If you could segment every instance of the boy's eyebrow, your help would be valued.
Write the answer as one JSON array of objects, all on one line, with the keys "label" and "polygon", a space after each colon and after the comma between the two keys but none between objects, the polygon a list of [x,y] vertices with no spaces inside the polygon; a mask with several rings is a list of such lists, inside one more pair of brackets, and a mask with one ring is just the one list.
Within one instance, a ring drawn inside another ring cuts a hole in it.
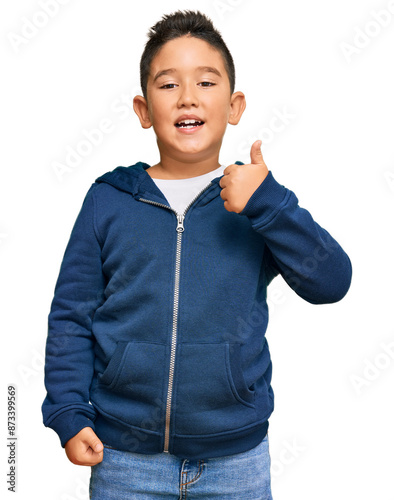
[{"label": "boy's eyebrow", "polygon": [[217,69],[213,67],[205,66],[201,66],[197,68],[200,71],[206,72],[210,72],[215,74],[220,77],[222,76],[218,69]]},{"label": "boy's eyebrow", "polygon": [[[200,66],[196,68],[199,71],[208,72],[213,73],[220,77],[222,76],[218,69],[214,68],[215,67],[204,66]],[[164,75],[170,74],[176,72],[176,68],[168,68],[170,69],[165,69],[158,72],[155,76],[153,80],[153,83],[160,77]]]}]

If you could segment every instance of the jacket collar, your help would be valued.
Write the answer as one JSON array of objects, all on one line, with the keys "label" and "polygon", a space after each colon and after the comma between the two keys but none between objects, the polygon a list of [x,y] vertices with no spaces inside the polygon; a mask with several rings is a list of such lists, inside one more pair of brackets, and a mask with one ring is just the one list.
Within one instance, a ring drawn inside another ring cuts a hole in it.
[{"label": "jacket collar", "polygon": [[[166,199],[154,181],[145,170],[151,166],[143,162],[138,162],[135,164],[127,167],[121,166],[116,167],[115,169],[104,174],[95,179],[95,183],[107,183],[120,190],[132,194],[136,199],[145,198],[162,203],[167,203]],[[204,198],[206,202],[219,195],[221,189],[219,185],[221,176],[211,180],[212,187],[204,193]],[[243,164],[237,161],[236,164]]]}]

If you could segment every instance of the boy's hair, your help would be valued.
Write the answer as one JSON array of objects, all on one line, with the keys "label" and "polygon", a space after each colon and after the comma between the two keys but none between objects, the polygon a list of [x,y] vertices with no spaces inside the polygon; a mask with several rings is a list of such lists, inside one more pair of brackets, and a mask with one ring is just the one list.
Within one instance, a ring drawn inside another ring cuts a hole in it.
[{"label": "boy's hair", "polygon": [[223,58],[225,67],[229,78],[231,94],[234,92],[235,84],[235,69],[233,59],[219,31],[213,25],[212,21],[204,14],[198,11],[192,11],[188,10],[182,11],[179,10],[171,14],[164,15],[161,20],[151,27],[148,33],[148,39],[140,61],[140,80],[143,96],[147,99],[147,84],[151,63],[153,59],[162,47],[169,41],[184,36],[191,36],[205,41],[220,52]]}]

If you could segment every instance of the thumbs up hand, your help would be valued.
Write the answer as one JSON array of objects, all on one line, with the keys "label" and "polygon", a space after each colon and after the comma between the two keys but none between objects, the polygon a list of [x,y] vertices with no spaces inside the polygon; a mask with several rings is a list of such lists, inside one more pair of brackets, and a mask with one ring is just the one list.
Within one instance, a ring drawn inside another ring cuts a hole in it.
[{"label": "thumbs up hand", "polygon": [[269,173],[268,169],[263,159],[261,148],[261,141],[255,141],[251,147],[251,163],[243,165],[231,164],[225,170],[219,184],[222,189],[220,195],[224,202],[224,208],[229,211],[239,213],[243,210],[252,195],[257,188],[263,181]]}]

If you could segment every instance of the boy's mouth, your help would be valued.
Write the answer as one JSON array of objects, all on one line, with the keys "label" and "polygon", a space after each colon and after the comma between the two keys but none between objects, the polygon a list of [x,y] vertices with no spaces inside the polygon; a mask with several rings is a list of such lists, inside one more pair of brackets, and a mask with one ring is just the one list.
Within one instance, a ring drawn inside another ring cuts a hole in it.
[{"label": "boy's mouth", "polygon": [[186,119],[179,122],[175,123],[175,125],[177,128],[186,129],[191,129],[199,127],[203,125],[204,123],[203,121],[192,119]]}]

